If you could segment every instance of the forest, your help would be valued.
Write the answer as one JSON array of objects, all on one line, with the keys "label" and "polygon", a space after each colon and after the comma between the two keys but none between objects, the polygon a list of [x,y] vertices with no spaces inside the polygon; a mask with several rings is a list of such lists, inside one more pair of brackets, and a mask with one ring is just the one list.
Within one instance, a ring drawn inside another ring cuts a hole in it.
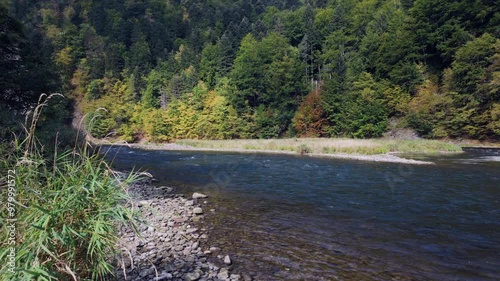
[{"label": "forest", "polygon": [[41,120],[58,120],[44,126],[70,126],[74,111],[85,115],[87,129],[97,138],[109,137],[132,142],[142,141],[165,142],[180,139],[218,139],[304,137],[338,137],[371,138],[408,128],[425,138],[474,139],[496,141],[500,139],[500,15],[496,1],[443,0],[283,0],[279,1],[241,0],[180,1],[172,0],[116,0],[100,1],[53,0],[31,1],[7,0],[0,9],[1,54],[0,71],[2,110],[2,138],[7,135],[13,124],[35,104],[40,93],[61,92],[67,99],[55,99]]}]

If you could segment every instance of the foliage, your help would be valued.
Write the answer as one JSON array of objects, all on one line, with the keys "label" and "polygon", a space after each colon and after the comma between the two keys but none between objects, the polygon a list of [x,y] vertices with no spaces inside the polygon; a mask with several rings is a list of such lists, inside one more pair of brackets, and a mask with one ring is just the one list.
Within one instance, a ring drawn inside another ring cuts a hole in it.
[{"label": "foliage", "polygon": [[312,149],[306,145],[304,144],[302,144],[297,147],[297,152],[302,155],[305,154],[311,153],[312,151]]},{"label": "foliage", "polygon": [[359,138],[377,137],[382,135],[386,128],[387,124],[387,113],[383,93],[386,88],[384,84],[376,82],[370,73],[363,72],[356,80],[351,83],[351,88],[345,93],[340,93],[336,88],[336,84],[330,83],[325,85],[324,106],[328,121],[328,125],[327,129],[330,136],[345,136]]},{"label": "foliage", "polygon": [[325,114],[322,105],[322,99],[321,95],[319,91],[311,91],[300,105],[292,121],[292,123],[297,135],[300,137],[320,137],[325,135],[323,131],[325,124]]},{"label": "foliage", "polygon": [[297,49],[290,46],[285,37],[277,33],[271,33],[259,42],[250,34],[243,39],[230,76],[238,91],[229,99],[234,108],[239,112],[254,111],[257,130],[257,137],[262,138],[279,137],[287,129],[296,108],[296,97],[302,95],[303,87],[300,76],[301,66]]},{"label": "foliage", "polygon": [[441,122],[449,118],[451,105],[452,101],[449,96],[439,93],[439,88],[437,84],[430,81],[426,80],[422,86],[420,86],[415,97],[408,103],[406,118],[409,126],[417,131],[420,135],[427,136],[447,137],[445,130],[439,126]]},{"label": "foliage", "polygon": [[[109,261],[114,255],[117,238],[117,229],[122,224],[134,224],[134,213],[123,205],[129,200],[125,187],[137,178],[132,173],[124,180],[118,179],[98,154],[92,154],[85,145],[79,150],[74,149],[61,153],[55,153],[53,159],[44,158],[34,134],[40,111],[44,104],[40,104],[36,109],[24,140],[16,139],[13,143],[9,154],[3,159],[2,168],[12,171],[1,180],[2,187],[0,192],[3,198],[11,197],[14,201],[9,201],[13,205],[1,204],[1,213],[8,214],[8,206],[14,209],[13,215],[15,219],[15,257],[15,273],[9,272],[7,266],[2,267],[0,273],[5,279],[14,280],[105,280],[115,271]],[[0,258],[6,260],[11,248],[8,244],[10,234],[8,228],[3,227],[0,236],[2,243]],[[0,224],[7,225],[6,217],[2,217]],[[11,186],[14,192],[9,195],[7,185]]]},{"label": "foliage", "polygon": [[[135,142],[145,138],[154,141],[168,141],[180,138],[272,138],[288,136],[345,136],[363,138],[380,136],[386,130],[387,118],[400,118],[426,138],[453,137],[498,140],[499,66],[499,13],[494,1],[450,1],[428,0],[402,1],[351,0],[343,1],[156,1],[27,1],[13,0],[7,9],[0,10],[2,36],[1,63],[2,100],[12,109],[26,111],[40,93],[62,90],[72,95],[85,115],[103,107],[105,113],[94,125],[97,137],[112,136]],[[17,121],[10,119],[1,120],[9,127]],[[320,97],[308,94],[317,90],[321,90]]]}]

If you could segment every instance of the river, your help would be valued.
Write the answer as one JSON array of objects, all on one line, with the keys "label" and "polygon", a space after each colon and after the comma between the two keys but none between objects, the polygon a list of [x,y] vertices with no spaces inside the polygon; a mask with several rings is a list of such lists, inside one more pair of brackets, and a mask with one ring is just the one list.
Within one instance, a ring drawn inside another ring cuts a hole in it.
[{"label": "river", "polygon": [[210,246],[219,246],[235,260],[234,269],[252,274],[258,280],[500,280],[500,151],[491,149],[470,149],[461,154],[403,155],[410,158],[435,162],[437,165],[415,165],[358,161],[288,155],[254,154],[189,151],[147,151],[121,147],[108,147],[107,157],[120,169],[140,168],[151,173],[159,180],[158,184],[173,186],[181,193],[200,191],[210,196],[208,209],[214,208],[215,212],[208,212],[207,222],[211,227]]}]

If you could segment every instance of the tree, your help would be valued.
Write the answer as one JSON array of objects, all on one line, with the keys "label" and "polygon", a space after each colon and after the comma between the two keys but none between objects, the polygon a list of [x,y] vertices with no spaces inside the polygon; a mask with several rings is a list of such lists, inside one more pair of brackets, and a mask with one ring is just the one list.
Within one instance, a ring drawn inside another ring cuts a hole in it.
[{"label": "tree", "polygon": [[251,110],[255,111],[257,125],[262,132],[260,137],[276,137],[283,133],[288,127],[297,105],[297,97],[301,96],[304,90],[302,71],[303,67],[299,59],[298,50],[290,46],[285,37],[277,33],[271,33],[259,42],[251,35],[247,35],[243,40],[230,76],[232,81],[238,90],[230,99],[231,103],[238,112],[242,114]]},{"label": "tree", "polygon": [[22,108],[33,101],[31,96],[21,96],[23,91],[19,91],[18,86],[20,76],[18,75],[23,62],[20,60],[21,56],[21,50],[24,46],[24,36],[22,32],[22,24],[10,16],[6,8],[2,5],[0,5],[0,84],[2,105],[10,107],[15,107]]},{"label": "tree", "polygon": [[416,37],[415,43],[421,54],[428,64],[439,70],[449,67],[455,52],[459,48],[473,36],[482,34],[487,27],[495,25],[498,9],[495,1],[473,1],[463,0],[451,1],[429,0],[416,0],[410,10],[410,14],[415,20],[412,29]]},{"label": "tree", "polygon": [[214,44],[206,45],[202,52],[201,56],[200,69],[200,79],[201,79],[208,84],[210,88],[214,87],[220,78],[221,73],[221,69],[219,68],[219,64],[221,60],[221,53],[218,45]]},{"label": "tree", "polygon": [[[40,32],[36,29],[24,28],[23,24],[10,15],[6,7],[0,4],[0,106],[2,110],[6,110],[10,112],[9,116],[1,119],[6,120],[16,116],[19,117],[26,113],[32,106],[37,104],[40,94],[54,92],[60,89],[60,81],[57,74],[56,68],[52,59],[53,50],[50,45],[48,39]],[[60,63],[64,62],[66,67],[70,59],[66,56],[67,52],[62,53]]]},{"label": "tree", "polygon": [[457,51],[451,69],[446,80],[448,85],[445,86],[449,90],[448,94],[452,97],[456,109],[454,114],[450,121],[448,126],[450,133],[455,136],[466,136],[474,138],[482,138],[489,137],[494,139],[498,139],[498,118],[497,114],[500,97],[499,83],[500,71],[500,40],[495,38],[486,32],[485,34],[467,43]]},{"label": "tree", "polygon": [[152,70],[149,74],[147,78],[147,84],[146,89],[142,95],[142,101],[144,105],[144,108],[158,108],[160,105],[160,97],[162,93],[164,87],[164,82],[160,74],[156,70]]},{"label": "tree", "polygon": [[247,106],[254,107],[258,104],[258,97],[263,90],[261,80],[264,78],[261,70],[262,60],[259,56],[258,49],[258,42],[253,35],[249,34],[243,38],[243,39],[232,69],[230,75],[231,80],[239,91],[230,97],[230,101],[237,111],[243,112]]},{"label": "tree", "polygon": [[[490,67],[498,56],[500,52],[500,41],[487,33],[469,42],[456,52],[455,59],[452,64],[452,71],[453,89],[457,91],[460,95],[457,100],[458,104],[462,106],[468,103],[483,103],[487,102],[493,98],[499,98],[499,89],[487,89],[488,87],[483,86],[493,79],[493,73]],[[490,90],[496,91],[491,94]]]},{"label": "tree", "polygon": [[296,112],[292,121],[292,125],[296,132],[299,137],[321,137],[325,136],[325,131],[326,120],[324,110],[323,111],[321,92],[314,90],[309,93],[302,102]]},{"label": "tree", "polygon": [[431,80],[426,80],[422,85],[418,87],[416,94],[409,103],[407,107],[407,112],[406,119],[410,127],[414,129],[419,135],[426,137],[447,137],[449,134],[447,124],[450,119],[452,112],[452,101],[449,95],[439,93],[439,88],[437,84],[430,81]]},{"label": "tree", "polygon": [[142,37],[131,46],[128,58],[129,58],[128,67],[133,69],[138,68],[140,74],[145,74],[151,67],[151,54],[149,44],[145,39],[146,38]]},{"label": "tree", "polygon": [[383,94],[386,88],[384,84],[376,82],[371,74],[364,72],[355,80],[349,86],[349,90],[344,90],[333,80],[326,84],[325,88],[326,92],[324,104],[325,108],[326,117],[328,121],[327,131],[330,136],[345,136],[359,138],[377,137],[382,135],[386,128],[387,124],[387,114],[384,103]]},{"label": "tree", "polygon": [[218,65],[220,77],[226,76],[231,70],[233,64],[233,60],[235,56],[235,49],[233,39],[233,35],[229,32],[226,31],[217,42],[217,45],[219,52],[218,56],[220,60]]}]

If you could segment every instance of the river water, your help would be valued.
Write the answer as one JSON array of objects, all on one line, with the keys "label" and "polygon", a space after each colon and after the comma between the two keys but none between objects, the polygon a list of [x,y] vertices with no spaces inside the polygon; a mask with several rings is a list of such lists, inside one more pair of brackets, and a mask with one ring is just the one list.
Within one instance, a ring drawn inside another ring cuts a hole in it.
[{"label": "river water", "polygon": [[500,151],[489,149],[470,149],[461,154],[445,155],[403,155],[410,158],[432,161],[437,165],[416,165],[368,162],[291,155],[247,154],[192,151],[145,151],[127,148],[108,147],[107,157],[113,160],[116,167],[126,169],[134,167],[149,171],[159,180],[158,184],[174,186],[181,192],[199,191],[210,195],[209,205],[204,208],[211,228],[209,246],[219,246],[235,260],[234,269],[252,274],[258,280],[500,280]]}]

